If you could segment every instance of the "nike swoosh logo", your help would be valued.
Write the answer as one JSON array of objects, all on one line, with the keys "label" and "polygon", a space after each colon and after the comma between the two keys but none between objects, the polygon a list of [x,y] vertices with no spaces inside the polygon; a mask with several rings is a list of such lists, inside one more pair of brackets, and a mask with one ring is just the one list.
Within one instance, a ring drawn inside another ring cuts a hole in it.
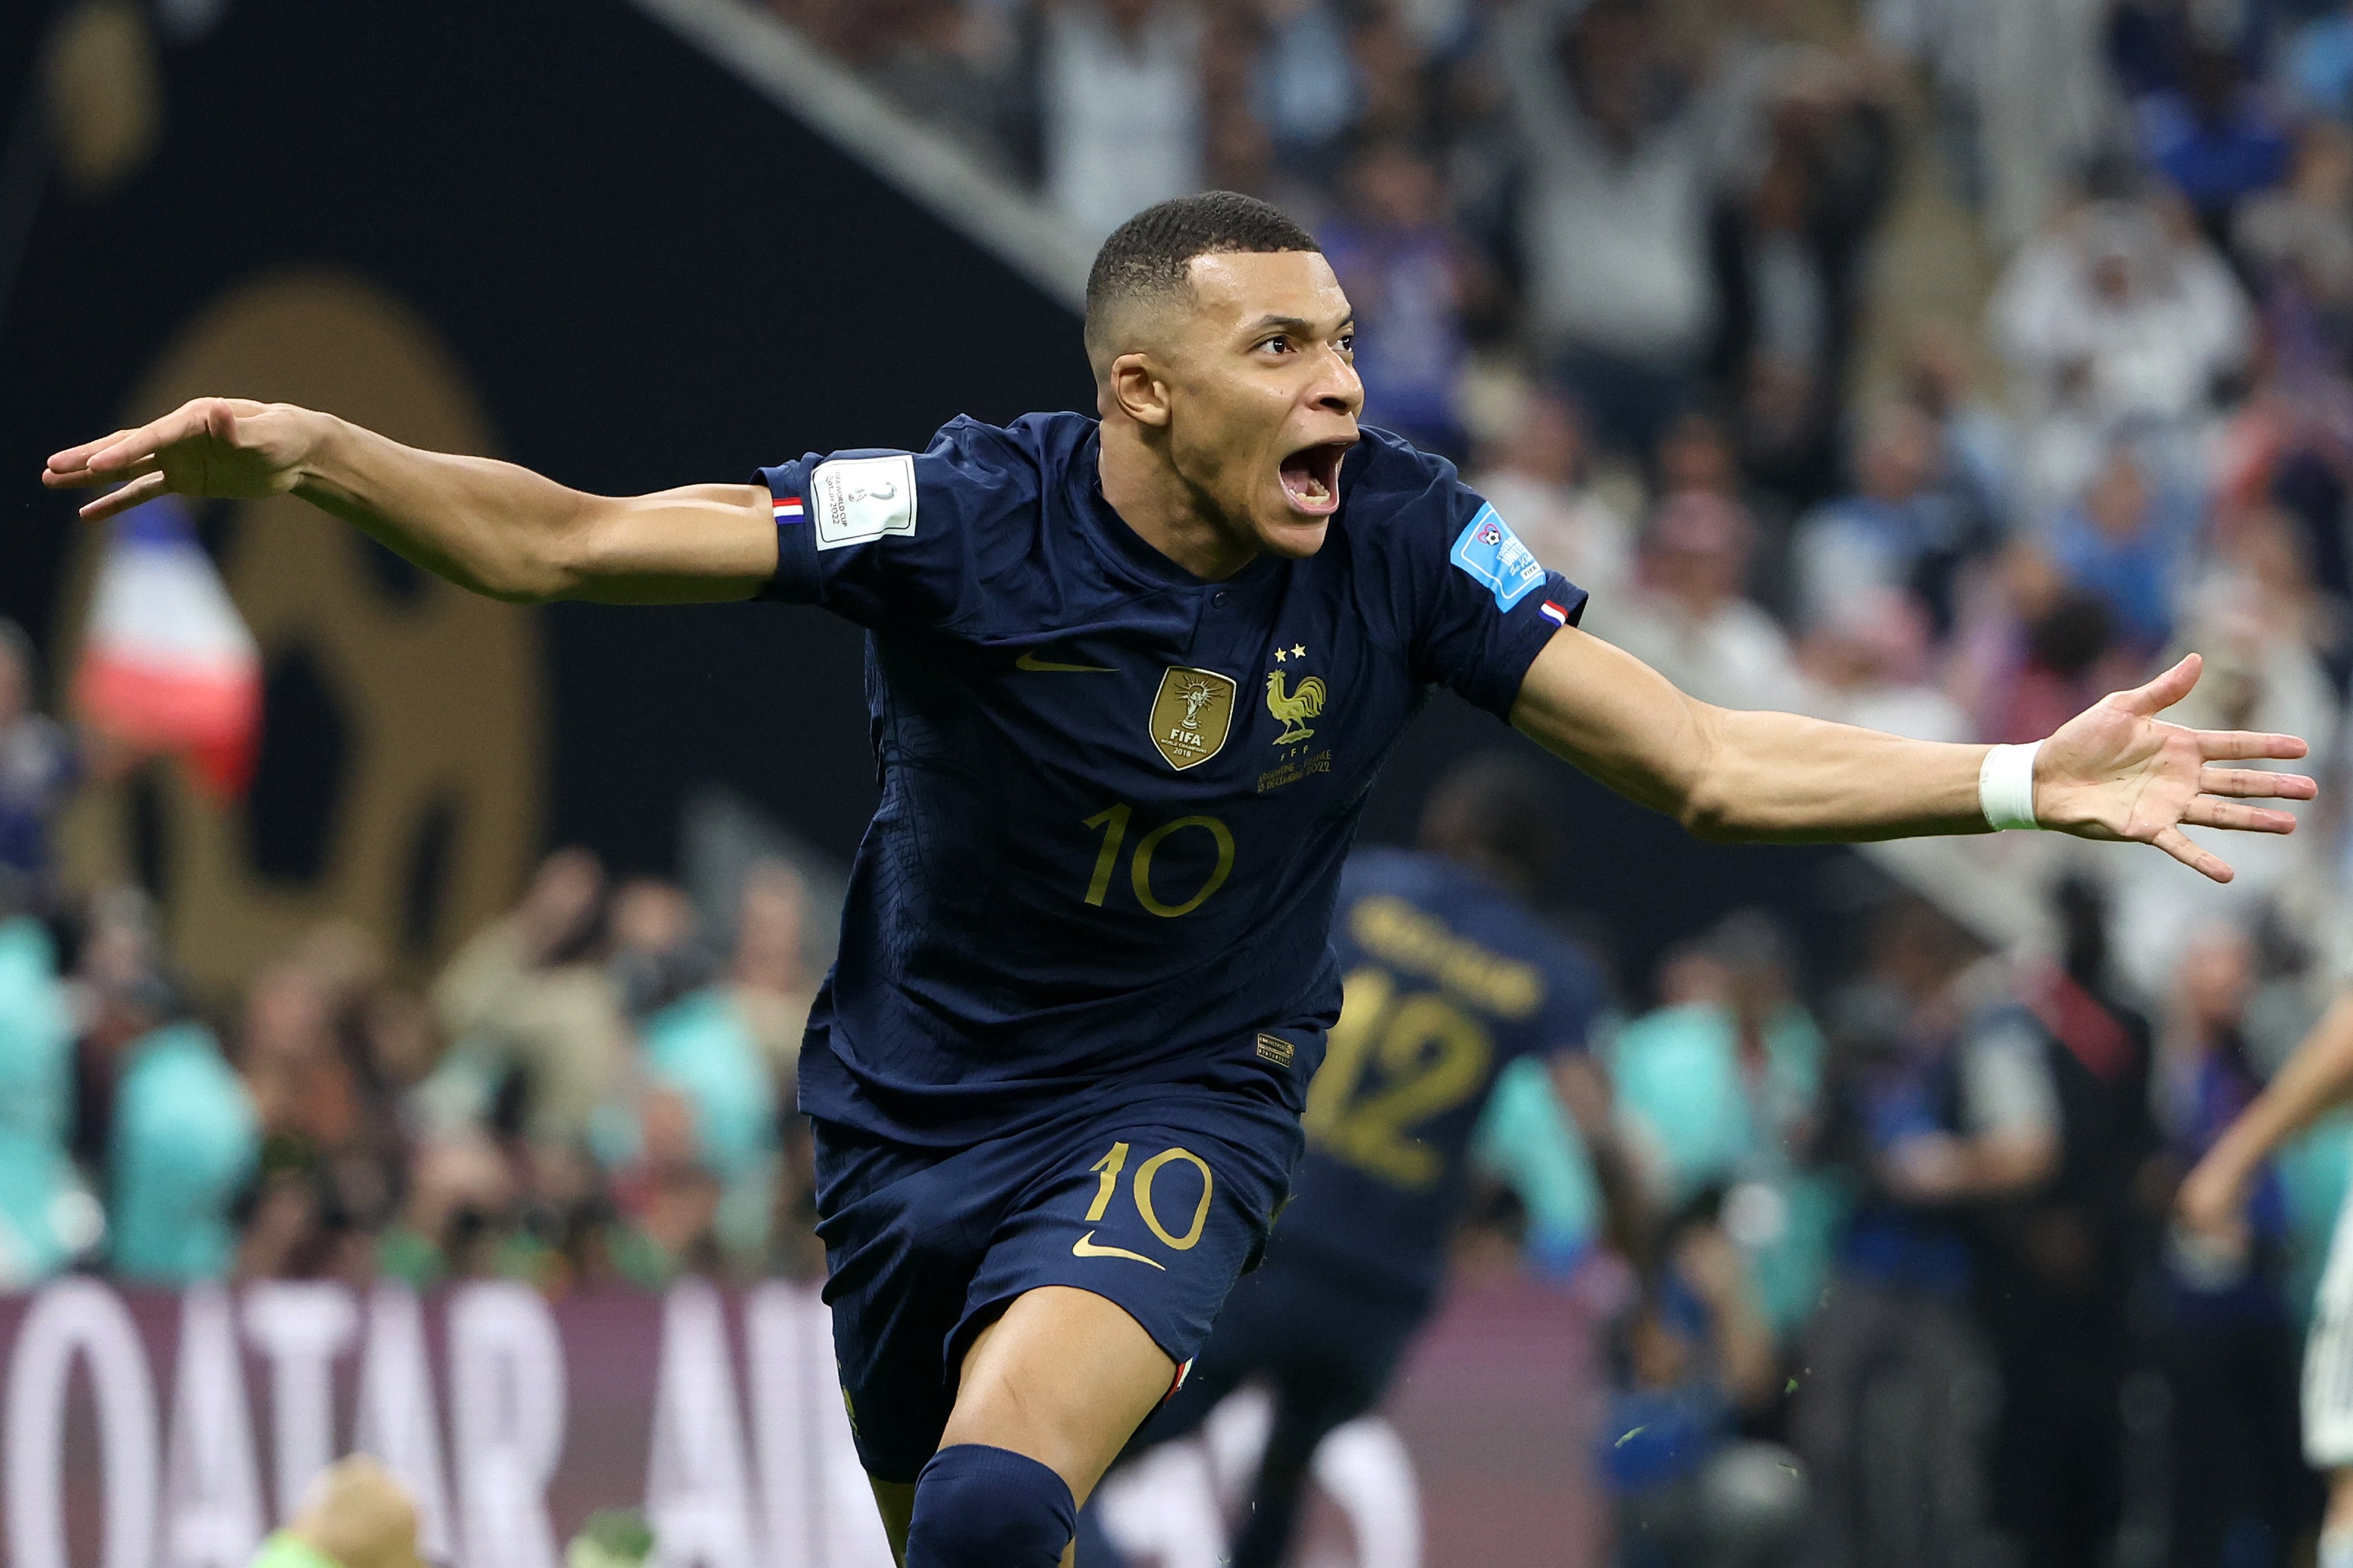
[{"label": "nike swoosh logo", "polygon": [[1098,1257],[1124,1258],[1143,1263],[1165,1272],[1165,1266],[1151,1258],[1123,1248],[1097,1246],[1092,1243],[1093,1231],[1091,1230],[1073,1244],[1072,1251],[1074,1256],[1084,1258]]},{"label": "nike swoosh logo", "polygon": [[1023,671],[1040,672],[1116,672],[1114,667],[1095,667],[1041,660],[1034,651],[1025,651],[1017,659],[1016,668]]}]

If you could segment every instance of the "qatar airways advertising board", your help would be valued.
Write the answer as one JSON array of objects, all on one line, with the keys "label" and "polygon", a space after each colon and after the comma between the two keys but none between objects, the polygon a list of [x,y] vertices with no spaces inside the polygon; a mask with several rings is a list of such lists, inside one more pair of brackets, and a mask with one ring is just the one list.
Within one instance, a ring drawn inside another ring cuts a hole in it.
[{"label": "qatar airways advertising board", "polygon": [[[76,1277],[0,1302],[0,1544],[9,1568],[239,1568],[335,1455],[364,1447],[403,1478],[418,1502],[424,1555],[456,1568],[559,1568],[566,1538],[595,1508],[641,1505],[653,1523],[664,1568],[890,1568],[834,1378],[828,1316],[813,1288],[779,1282],[734,1292],[688,1280],[661,1296],[617,1289],[550,1300],[513,1282],[470,1282],[421,1298],[398,1286],[299,1281],[137,1292]],[[1598,1561],[1597,1512],[1583,1462],[1593,1403],[1578,1315],[1558,1297],[1514,1285],[1460,1294],[1417,1351],[1384,1411],[1332,1435],[1315,1463],[1319,1499],[1298,1559],[1325,1568],[1407,1568]],[[1145,1568],[1214,1568],[1267,1429],[1265,1399],[1250,1390],[1223,1405],[1200,1441],[1168,1446],[1113,1479],[1103,1493],[1106,1528]]]}]

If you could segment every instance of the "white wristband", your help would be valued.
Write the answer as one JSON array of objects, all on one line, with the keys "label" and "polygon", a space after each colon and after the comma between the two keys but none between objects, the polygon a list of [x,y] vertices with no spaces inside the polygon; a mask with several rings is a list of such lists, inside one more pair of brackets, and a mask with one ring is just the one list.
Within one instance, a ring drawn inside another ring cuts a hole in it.
[{"label": "white wristband", "polygon": [[2039,825],[2034,811],[2034,765],[2042,742],[2028,744],[1998,744],[1990,747],[1982,763],[1979,780],[1980,807],[1987,821],[1995,830],[2036,828]]}]

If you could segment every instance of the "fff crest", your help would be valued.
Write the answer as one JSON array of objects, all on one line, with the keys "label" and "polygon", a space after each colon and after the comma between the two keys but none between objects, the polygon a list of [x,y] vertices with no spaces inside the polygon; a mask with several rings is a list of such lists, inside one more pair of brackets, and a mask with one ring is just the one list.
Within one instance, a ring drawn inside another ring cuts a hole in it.
[{"label": "fff crest", "polygon": [[1166,669],[1152,706],[1150,723],[1153,742],[1174,770],[1183,771],[1211,758],[1222,748],[1229,731],[1238,688],[1234,679],[1213,671],[1180,667]]}]

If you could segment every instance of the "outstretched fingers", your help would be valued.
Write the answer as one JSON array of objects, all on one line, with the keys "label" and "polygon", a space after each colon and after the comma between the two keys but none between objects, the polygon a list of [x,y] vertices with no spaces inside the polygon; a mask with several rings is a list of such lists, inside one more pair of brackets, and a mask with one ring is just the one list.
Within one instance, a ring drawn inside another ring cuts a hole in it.
[{"label": "outstretched fingers", "polygon": [[2184,809],[2181,821],[2184,825],[2284,835],[2295,831],[2297,818],[2288,812],[2247,805],[2209,795],[2202,795],[2192,799]]},{"label": "outstretched fingers", "polygon": [[2295,760],[2308,754],[2309,745],[2300,737],[2285,734],[2228,731],[2195,731],[2200,756],[2208,761],[2231,760]]},{"label": "outstretched fingers", "polygon": [[2219,857],[2192,841],[2179,826],[2168,826],[2158,832],[2148,842],[2193,869],[2219,883],[2229,883],[2234,875],[2231,867]]},{"label": "outstretched fingers", "polygon": [[2306,775],[2256,769],[2227,768],[2209,765],[2201,768],[2198,785],[2201,794],[2244,798],[2314,799],[2317,794],[2316,781]]},{"label": "outstretched fingers", "polygon": [[166,492],[169,489],[169,479],[161,471],[151,471],[83,505],[78,514],[86,521],[101,521],[131,509]]},{"label": "outstretched fingers", "polygon": [[93,458],[138,434],[138,430],[127,428],[117,430],[103,437],[67,448],[52,455],[47,460],[42,476],[43,483],[51,488],[81,488],[111,481],[113,476],[94,471],[90,465]]}]

